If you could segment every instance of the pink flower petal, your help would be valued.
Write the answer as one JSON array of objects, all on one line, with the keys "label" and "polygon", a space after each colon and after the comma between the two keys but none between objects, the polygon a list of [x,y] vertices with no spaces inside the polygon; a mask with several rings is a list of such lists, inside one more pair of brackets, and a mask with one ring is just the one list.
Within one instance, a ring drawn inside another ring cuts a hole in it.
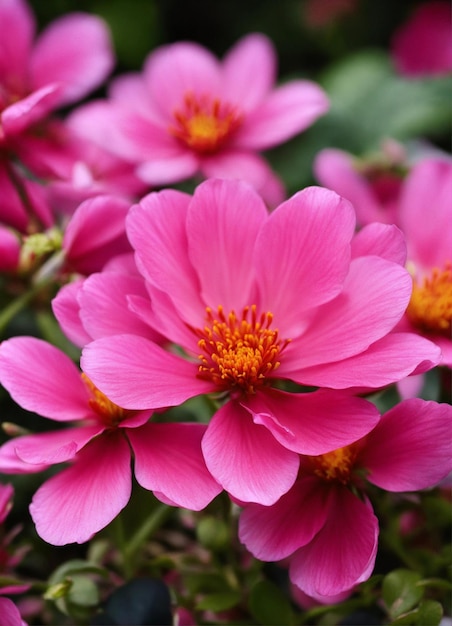
[{"label": "pink flower petal", "polygon": [[[368,578],[373,571],[378,541],[378,519],[374,516],[370,504],[361,501],[345,487],[338,485],[332,487],[329,515],[323,527],[309,544],[299,549],[291,562],[289,573],[291,580],[307,594],[314,598],[333,596],[349,589]],[[311,515],[310,510],[305,510],[304,515]]]},{"label": "pink flower petal", "polygon": [[117,334],[128,333],[142,335],[152,339],[156,338],[157,334],[135,314],[128,308],[128,296],[133,295],[148,296],[142,278],[111,272],[102,272],[93,274],[85,280],[79,294],[80,316],[83,326],[93,339]]},{"label": "pink flower petal", "polygon": [[55,297],[52,301],[52,310],[60,326],[64,333],[76,346],[81,347],[89,342],[93,339],[86,331],[82,324],[80,317],[80,309],[77,297],[83,284],[83,279],[79,279],[75,281],[62,286]]},{"label": "pink flower petal", "polygon": [[101,270],[107,261],[116,255],[130,251],[130,247],[125,230],[125,219],[130,206],[129,202],[123,199],[112,196],[100,196],[84,201],[76,210],[65,231],[63,242],[63,247],[66,253],[67,265],[82,274],[88,274]]},{"label": "pink flower petal", "polygon": [[252,304],[250,294],[254,282],[253,257],[255,241],[261,227],[267,219],[267,210],[262,200],[253,189],[244,183],[238,181],[208,180],[197,187],[187,215],[187,233],[189,257],[199,276],[201,293],[204,301],[214,309],[222,304],[226,313],[234,309],[239,315],[244,306]]},{"label": "pink flower petal", "polygon": [[262,150],[270,148],[293,137],[311,125],[317,118],[326,113],[329,107],[329,101],[324,91],[315,83],[305,80],[297,80],[288,83],[277,88],[271,92],[259,107],[249,114],[235,136],[234,144],[241,148]]},{"label": "pink flower petal", "polygon": [[1,117],[2,124],[4,131],[7,136],[18,134],[45,117],[57,104],[60,100],[61,96],[61,88],[57,83],[52,83],[35,90],[28,96],[15,102],[3,110]]},{"label": "pink flower petal", "polygon": [[25,622],[21,618],[19,610],[13,602],[13,601],[7,598],[0,598],[0,614],[2,618],[2,626],[27,626]]},{"label": "pink flower petal", "polygon": [[78,455],[74,464],[48,480],[37,491],[30,506],[30,512],[40,537],[52,545],[63,545],[74,542],[83,543],[89,540],[93,535],[109,524],[126,505],[129,500],[132,486],[129,447],[127,442],[118,431],[105,434],[91,441]]},{"label": "pink flower petal", "polygon": [[256,254],[254,264],[259,270],[258,278],[261,294],[261,305],[264,310],[273,312],[275,319],[275,327],[279,327],[280,335],[286,338],[292,337],[304,327],[303,313],[313,307],[325,303],[339,293],[349,268],[350,256],[349,244],[354,232],[355,222],[353,210],[350,204],[329,190],[312,187],[297,193],[273,212],[262,229],[256,242]]},{"label": "pink flower petal", "polygon": [[367,479],[381,488],[390,491],[415,491],[435,486],[452,470],[452,441],[450,436],[452,421],[452,406],[414,398],[403,401],[384,414],[380,422],[367,437],[358,462],[370,472]]},{"label": "pink flower petal", "polygon": [[17,443],[16,438],[12,438],[1,446],[0,447],[0,472],[6,474],[27,474],[40,472],[48,468],[49,464],[31,464],[24,461],[19,458],[16,453],[16,445]]},{"label": "pink flower petal", "polygon": [[148,56],[144,70],[146,84],[154,102],[162,114],[166,114],[168,121],[172,119],[173,112],[184,105],[184,96],[189,93],[196,95],[205,94],[217,96],[220,85],[220,64],[213,54],[198,44],[190,42],[177,42],[179,43],[162,46]]},{"label": "pink flower petal", "polygon": [[14,493],[14,489],[12,485],[8,483],[9,484],[0,484],[0,523],[3,523],[7,516],[12,506],[12,500]]},{"label": "pink flower petal", "polygon": [[379,388],[395,382],[413,373],[422,373],[435,366],[440,360],[440,350],[436,345],[422,337],[409,333],[392,333],[370,345],[369,350],[335,363],[327,363],[304,369],[297,377],[302,384],[339,389],[358,387],[371,388]]},{"label": "pink flower petal", "polygon": [[201,510],[221,491],[221,487],[212,477],[206,467],[201,449],[201,442],[206,426],[200,424],[150,423],[140,428],[128,431],[128,437],[131,443],[135,456],[135,474],[138,482],[145,488],[163,494],[177,506],[195,510]]},{"label": "pink flower petal", "polygon": [[15,272],[18,268],[21,244],[19,236],[14,232],[8,228],[0,226],[0,272]]},{"label": "pink flower petal", "polygon": [[190,178],[196,174],[199,169],[199,161],[197,156],[193,153],[181,150],[173,155],[158,157],[148,161],[144,158],[144,162],[137,166],[136,173],[145,182],[150,185],[157,185],[159,186],[171,184]]},{"label": "pink flower petal", "polygon": [[276,54],[271,41],[260,33],[252,33],[238,41],[228,52],[223,61],[222,70],[224,83],[223,88],[225,99],[229,102],[240,105],[241,111],[251,111],[258,105],[272,88],[276,78]]},{"label": "pink flower petal", "polygon": [[299,456],[282,447],[265,427],[254,424],[249,413],[234,401],[230,401],[215,414],[209,425],[202,442],[202,448],[207,467],[216,480],[235,498],[243,502],[255,502],[266,505],[272,504],[288,491],[295,480],[299,465]]},{"label": "pink flower petal", "polygon": [[234,149],[223,149],[215,154],[204,156],[201,162],[201,170],[205,178],[240,179],[250,184],[258,191],[265,185],[267,175],[271,170],[266,162],[260,155]]},{"label": "pink flower petal", "polygon": [[373,192],[370,182],[355,168],[352,155],[339,149],[327,148],[319,152],[314,161],[314,169],[315,175],[320,184],[334,191],[351,202],[355,209],[358,224],[363,225],[374,221],[383,222],[393,221],[393,215],[386,212]]},{"label": "pink flower petal", "polygon": [[52,345],[42,340],[31,337],[15,337],[3,342],[0,347],[0,381],[18,404],[28,410],[58,421],[66,421],[84,418],[91,413],[88,404],[88,392],[77,368],[68,356]]},{"label": "pink flower petal", "polygon": [[359,257],[353,260],[341,294],[318,310],[313,320],[298,342],[288,346],[278,373],[299,378],[301,369],[347,358],[366,350],[369,346],[389,333],[403,316],[409,301],[412,289],[412,279],[404,267],[377,257]]},{"label": "pink flower petal", "polygon": [[167,293],[177,308],[180,316],[184,321],[196,326],[203,317],[206,308],[199,295],[199,281],[189,261],[186,228],[186,219],[190,196],[173,190],[166,190],[148,195],[137,205],[132,208],[127,219],[127,232],[131,243],[135,250],[138,267],[145,278],[161,291]]},{"label": "pink flower petal", "polygon": [[292,394],[274,390],[257,394],[243,401],[242,406],[252,414],[254,423],[264,425],[283,446],[300,454],[318,455],[349,444],[363,437],[378,423],[379,414],[375,406],[366,400],[338,392],[323,390],[311,393]]},{"label": "pink flower petal", "polygon": [[[450,226],[452,219],[452,162],[445,160],[430,158],[421,161],[413,167],[404,184],[399,206],[401,227],[407,237],[408,253],[408,258],[421,266],[428,269],[435,267],[444,268],[445,260],[451,260],[452,242],[452,230]],[[426,210],[426,207],[432,207],[431,211]]]},{"label": "pink flower petal", "polygon": [[356,258],[360,256],[374,255],[405,266],[407,253],[406,248],[405,238],[401,230],[393,224],[389,225],[376,222],[364,227],[356,234],[352,241],[352,258]]},{"label": "pink flower petal", "polygon": [[69,460],[92,439],[104,431],[105,427],[101,425],[64,429],[57,431],[27,435],[14,439],[15,445],[15,451],[19,459],[27,463],[41,465],[51,465],[64,462]]},{"label": "pink flower petal", "polygon": [[2,76],[2,88],[11,89],[13,96],[15,90],[21,92],[26,88],[28,78],[27,74],[29,58],[35,30],[35,20],[29,5],[23,0],[12,0],[0,2],[0,22],[2,30],[2,40],[0,50],[0,76]]},{"label": "pink flower petal", "polygon": [[271,506],[264,506],[257,504],[246,505],[239,519],[239,539],[256,558],[266,561],[277,561],[290,556],[299,548],[309,543],[325,523],[328,511],[328,490],[323,488],[323,484],[317,477],[307,477],[295,482],[294,486],[275,503]]},{"label": "pink flower petal", "polygon": [[33,88],[39,88],[50,83],[58,83],[62,85],[63,91],[61,95],[60,104],[68,104],[83,97],[102,83],[112,69],[114,60],[110,37],[106,24],[96,16],[80,13],[72,13],[53,21],[41,35],[36,43],[31,61],[31,73]]},{"label": "pink flower petal", "polygon": [[213,384],[197,378],[198,364],[187,361],[166,351],[154,343],[136,335],[117,335],[119,336],[101,338],[84,347],[81,361],[83,369],[96,386],[114,402],[125,409],[152,409],[178,405],[191,397],[214,390]]}]

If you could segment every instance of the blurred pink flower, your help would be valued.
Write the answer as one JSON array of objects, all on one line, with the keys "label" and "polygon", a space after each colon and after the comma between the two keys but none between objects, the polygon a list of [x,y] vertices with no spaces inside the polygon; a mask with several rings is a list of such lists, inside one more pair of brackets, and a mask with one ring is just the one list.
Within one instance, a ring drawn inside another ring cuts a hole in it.
[{"label": "blurred pink flower", "polygon": [[360,160],[353,155],[337,148],[327,148],[320,151],[314,161],[314,173],[317,180],[324,186],[330,188],[349,200],[355,208],[358,227],[373,222],[393,223],[398,224],[398,204],[404,176],[408,167],[407,158],[402,147],[394,141],[388,141],[383,146],[381,151],[375,159]]},{"label": "blurred pink flower", "polygon": [[57,107],[75,102],[100,85],[112,69],[114,59],[108,30],[105,23],[98,17],[82,13],[71,13],[54,21],[35,39],[35,20],[28,5],[22,0],[0,0],[0,36],[2,43],[0,54],[0,144],[18,135],[31,125],[40,120]]},{"label": "blurred pink flower", "polygon": [[89,134],[84,132],[89,105],[77,108],[63,121],[51,120],[45,124],[41,124],[39,133],[32,131],[28,132],[25,140],[17,148],[17,156],[33,174],[45,182],[45,193],[50,206],[56,215],[71,214],[83,200],[102,194],[112,194],[127,199],[131,202],[149,191],[149,186],[138,178],[135,173],[135,165],[123,159],[102,147],[99,142],[94,141],[93,134],[95,130],[90,124]]},{"label": "blurred pink flower", "polygon": [[452,15],[450,2],[433,0],[416,6],[410,17],[394,34],[391,44],[391,50],[395,66],[399,73],[408,77],[436,76],[452,73]]},{"label": "blurred pink flower", "polygon": [[[139,271],[144,276],[151,303],[131,295],[131,308],[171,342],[179,345],[183,351],[168,350],[133,332],[100,338],[84,347],[82,364],[89,377],[112,401],[132,410],[177,405],[198,394],[214,393],[226,401],[214,415],[203,438],[202,447],[207,466],[218,482],[238,500],[271,504],[290,488],[298,472],[299,454],[320,454],[347,444],[364,435],[379,419],[372,404],[338,391],[356,387],[375,388],[390,384],[418,369],[422,371],[433,366],[439,358],[439,348],[414,334],[392,332],[405,310],[411,294],[411,277],[399,262],[406,257],[403,238],[389,227],[382,233],[374,227],[352,246],[356,218],[350,204],[329,190],[312,187],[299,192],[269,215],[262,198],[244,181],[209,180],[199,185],[193,196],[171,190],[152,193],[131,209],[126,226]],[[331,388],[311,393],[287,393],[274,388],[278,380],[289,379],[303,385]],[[102,302],[106,293],[99,287],[97,297]]]},{"label": "blurred pink flower", "polygon": [[137,163],[139,176],[150,185],[166,185],[201,174],[204,178],[213,177],[246,179],[274,206],[283,200],[284,194],[281,182],[258,152],[276,146],[301,132],[327,111],[329,104],[326,94],[319,86],[309,80],[294,80],[275,88],[276,68],[276,54],[271,42],[262,34],[251,34],[240,40],[227,54],[222,62],[206,49],[195,43],[181,42],[160,47],[148,56],[142,74],[125,75],[113,82],[110,102],[98,102],[91,105],[92,127],[104,129],[104,146]]},{"label": "blurred pink flower", "polygon": [[452,446],[450,436],[452,409],[450,405],[413,399],[403,401],[383,415],[381,420],[367,436],[351,445],[320,456],[302,457],[299,477],[293,488],[271,507],[256,504],[246,505],[239,520],[239,537],[255,557],[267,561],[278,561],[290,557],[289,575],[293,583],[309,596],[322,602],[329,602],[340,594],[345,594],[357,584],[367,579],[372,574],[378,543],[378,523],[366,494],[366,480],[384,490],[395,492],[416,491],[435,486],[452,469]]},{"label": "blurred pink flower", "polygon": [[0,345],[0,381],[19,405],[66,426],[55,431],[19,436],[9,441],[0,448],[0,470],[5,473],[34,473],[56,464],[70,462],[70,466],[47,480],[34,495],[30,509],[38,534],[46,541],[57,546],[73,542],[83,543],[113,520],[129,501],[132,486],[131,457],[134,461],[134,471],[137,481],[166,503],[196,510],[203,508],[222,490],[208,473],[202,456],[200,443],[206,427],[202,424],[168,423],[149,422],[150,411],[127,411],[114,404],[98,390],[64,353],[42,340],[31,337],[13,337]]}]

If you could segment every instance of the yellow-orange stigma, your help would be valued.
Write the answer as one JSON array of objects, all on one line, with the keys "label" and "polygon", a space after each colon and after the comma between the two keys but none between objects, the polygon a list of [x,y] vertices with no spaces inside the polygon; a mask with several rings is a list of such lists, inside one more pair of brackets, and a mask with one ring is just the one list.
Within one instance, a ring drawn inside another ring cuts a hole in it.
[{"label": "yellow-orange stigma", "polygon": [[413,283],[413,290],[410,302],[407,310],[407,314],[411,322],[417,327],[426,332],[435,333],[452,338],[452,263],[448,262],[443,270],[437,268],[433,269],[431,276],[424,277],[422,281]]},{"label": "yellow-orange stigma", "polygon": [[212,99],[207,96],[196,97],[191,93],[186,93],[182,107],[174,112],[175,124],[169,127],[169,132],[195,151],[203,153],[210,153],[215,152],[241,123],[242,116],[229,105],[216,98]]},{"label": "yellow-orange stigma", "polygon": [[236,390],[251,394],[264,384],[266,377],[280,365],[279,356],[289,340],[281,341],[278,336],[278,330],[270,328],[274,316],[269,311],[258,316],[256,305],[244,307],[241,318],[233,311],[226,315],[220,305],[215,314],[207,307],[207,323],[204,329],[195,329],[196,334],[200,337],[198,344],[201,349],[199,372],[201,378],[212,380],[222,390]]},{"label": "yellow-orange stigma", "polygon": [[90,396],[88,402],[89,406],[97,415],[103,425],[114,429],[119,423],[132,414],[132,412],[120,407],[107,398],[92,382],[83,372],[81,376],[88,389]]},{"label": "yellow-orange stigma", "polygon": [[315,475],[327,481],[337,481],[343,484],[348,484],[351,478],[351,474],[353,469],[357,454],[357,447],[353,443],[352,445],[336,449],[323,455],[308,457],[308,466]]}]

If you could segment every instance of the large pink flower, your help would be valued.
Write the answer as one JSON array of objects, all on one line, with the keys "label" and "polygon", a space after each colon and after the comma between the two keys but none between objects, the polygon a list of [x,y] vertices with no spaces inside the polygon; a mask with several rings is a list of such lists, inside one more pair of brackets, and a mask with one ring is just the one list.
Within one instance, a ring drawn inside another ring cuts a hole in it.
[{"label": "large pink flower", "polygon": [[319,86],[309,80],[295,80],[275,88],[276,54],[270,41],[262,34],[251,34],[239,41],[227,54],[221,63],[211,52],[195,43],[183,42],[164,46],[152,52],[147,59],[142,74],[128,75],[119,78],[113,84],[110,103],[93,103],[92,108],[92,126],[105,128],[105,145],[139,164],[138,174],[151,185],[164,185],[186,179],[200,173],[205,177],[239,178],[247,180],[271,203],[282,201],[282,186],[266,162],[257,152],[276,146],[305,129],[328,109],[327,96]]},{"label": "large pink flower", "polygon": [[403,75],[410,77],[437,76],[452,73],[452,40],[451,36],[452,24],[452,17],[450,3],[442,0],[431,1],[418,4],[409,19],[395,32],[391,44],[392,54],[396,69]]},{"label": "large pink flower", "polygon": [[370,576],[373,570],[378,540],[378,521],[365,494],[364,471],[367,481],[385,490],[395,492],[415,491],[434,486],[452,469],[452,447],[450,437],[452,410],[450,405],[411,399],[401,403],[386,413],[374,429],[360,441],[324,455],[302,458],[299,478],[291,490],[272,506],[266,507],[256,504],[247,505],[241,515],[239,526],[239,538],[257,558],[267,561],[276,561],[290,557],[290,577],[295,584],[311,597],[324,601],[347,591]]},{"label": "large pink flower", "polygon": [[0,470],[6,473],[27,473],[39,471],[55,464],[70,462],[69,467],[47,480],[34,495],[30,510],[39,535],[53,545],[87,541],[92,535],[106,526],[127,504],[132,489],[131,458],[133,454],[135,476],[138,482],[165,502],[197,510],[204,508],[222,489],[210,476],[202,457],[200,443],[206,427],[201,424],[149,422],[150,411],[126,411],[106,398],[63,352],[42,340],[29,337],[15,337],[2,343],[0,349],[0,381],[21,406],[62,424],[59,430],[22,436],[12,439],[0,448]]},{"label": "large pink flower", "polygon": [[[132,410],[177,405],[198,394],[215,393],[226,400],[211,421],[201,444],[208,468],[224,488],[240,500],[272,504],[290,487],[298,474],[299,454],[320,454],[349,443],[364,435],[379,419],[372,404],[339,391],[320,390],[313,393],[288,393],[275,388],[281,380],[290,379],[300,384],[344,390],[352,387],[373,388],[390,384],[417,369],[429,368],[439,359],[438,347],[413,334],[391,332],[405,311],[411,292],[411,277],[399,263],[378,255],[375,228],[357,248],[351,261],[351,243],[356,223],[351,205],[329,190],[309,187],[281,205],[269,216],[263,201],[250,186],[240,181],[208,180],[198,187],[193,196],[170,190],[150,194],[132,209],[127,220],[128,236],[135,250],[138,268],[146,280],[153,311],[140,298],[130,297],[130,306],[164,336],[183,350],[168,350],[134,333],[101,338],[85,347],[82,357],[83,368],[98,387],[120,405]],[[403,238],[389,236],[380,237],[388,257],[404,254]],[[99,288],[97,297],[102,300],[105,293]]]}]

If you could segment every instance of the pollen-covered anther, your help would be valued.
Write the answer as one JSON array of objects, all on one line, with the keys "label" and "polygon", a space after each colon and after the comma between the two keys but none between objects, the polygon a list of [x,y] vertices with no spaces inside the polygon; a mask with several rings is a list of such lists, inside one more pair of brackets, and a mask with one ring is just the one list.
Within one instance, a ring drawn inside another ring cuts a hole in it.
[{"label": "pollen-covered anther", "polygon": [[343,447],[321,455],[309,457],[309,464],[314,474],[323,479],[329,481],[337,481],[343,484],[348,484],[350,481],[350,477],[357,455],[357,447],[353,444],[349,446]]},{"label": "pollen-covered anther", "polygon": [[414,282],[412,296],[407,310],[407,314],[411,322],[417,327],[426,332],[437,333],[446,336],[450,338],[452,330],[452,263],[448,261],[444,269],[435,268],[430,276],[424,277],[420,283]]},{"label": "pollen-covered anther", "polygon": [[279,356],[289,340],[281,341],[278,335],[278,330],[270,328],[274,316],[269,311],[258,316],[256,305],[244,307],[241,318],[232,310],[226,317],[223,307],[219,306],[215,315],[210,308],[207,308],[207,323],[203,330],[197,328],[196,333],[200,338],[198,344],[202,351],[199,357],[201,364],[199,368],[199,376],[213,381],[219,388],[233,390],[234,388],[250,393],[254,393],[256,388],[264,384],[265,380],[280,364]]},{"label": "pollen-covered anther", "polygon": [[88,402],[89,406],[98,416],[102,424],[108,427],[113,428],[117,426],[123,420],[131,415],[131,411],[120,407],[107,398],[108,397],[95,386],[85,373],[82,373],[81,376],[88,389],[90,396]]},{"label": "pollen-covered anther", "polygon": [[217,98],[213,99],[206,95],[196,97],[190,92],[185,95],[182,107],[173,111],[174,123],[168,129],[170,133],[191,148],[202,153],[211,153],[220,148],[235,129],[241,124],[242,116],[231,105],[222,102]]}]

